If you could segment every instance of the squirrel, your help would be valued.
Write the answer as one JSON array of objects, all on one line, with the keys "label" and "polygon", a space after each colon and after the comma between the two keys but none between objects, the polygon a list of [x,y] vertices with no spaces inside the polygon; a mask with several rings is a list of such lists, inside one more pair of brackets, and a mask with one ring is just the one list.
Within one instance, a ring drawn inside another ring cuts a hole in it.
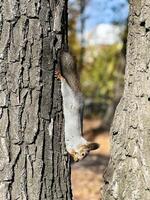
[{"label": "squirrel", "polygon": [[76,162],[81,160],[87,156],[91,150],[95,150],[95,149],[99,148],[99,144],[86,141],[83,137],[82,135],[83,131],[83,109],[84,105],[83,96],[81,92],[80,87],[79,77],[77,71],[77,66],[74,57],[68,52],[70,51],[61,51],[60,56],[60,70],[55,70],[55,77],[61,81],[61,90],[63,102],[64,121],[65,141],[67,151],[73,158]]}]

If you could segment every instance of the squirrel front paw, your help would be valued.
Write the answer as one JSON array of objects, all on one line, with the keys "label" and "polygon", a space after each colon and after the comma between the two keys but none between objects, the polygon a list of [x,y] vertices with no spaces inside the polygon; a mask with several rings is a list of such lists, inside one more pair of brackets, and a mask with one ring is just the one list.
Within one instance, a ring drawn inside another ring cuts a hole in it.
[{"label": "squirrel front paw", "polygon": [[77,150],[71,150],[69,153],[72,157],[75,162],[77,162],[84,159],[89,153],[90,151],[95,150],[98,148],[99,148],[99,144],[95,143],[89,143],[81,145],[80,145]]}]

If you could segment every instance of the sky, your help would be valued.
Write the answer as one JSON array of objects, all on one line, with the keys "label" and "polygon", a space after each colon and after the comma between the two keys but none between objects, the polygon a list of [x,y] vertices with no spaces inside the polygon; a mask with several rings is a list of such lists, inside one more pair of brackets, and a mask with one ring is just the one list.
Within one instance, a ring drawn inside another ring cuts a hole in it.
[{"label": "sky", "polygon": [[85,32],[84,39],[85,43],[87,46],[100,44],[101,45],[123,44],[122,43],[122,41],[121,36],[125,29],[125,26],[119,26],[112,24],[102,24],[102,23],[98,25],[93,30],[86,33]]},{"label": "sky", "polygon": [[89,0],[89,2],[84,14],[88,17],[86,21],[85,28],[85,32],[88,31],[92,30],[96,25],[101,24],[107,24],[114,23],[121,24],[125,24],[126,21],[128,16],[128,1],[126,0]]}]

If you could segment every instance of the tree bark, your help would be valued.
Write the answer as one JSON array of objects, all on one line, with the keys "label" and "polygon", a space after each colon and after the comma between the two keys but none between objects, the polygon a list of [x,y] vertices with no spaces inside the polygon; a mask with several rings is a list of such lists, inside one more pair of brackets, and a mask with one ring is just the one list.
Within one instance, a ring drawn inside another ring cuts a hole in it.
[{"label": "tree bark", "polygon": [[125,87],[123,96],[117,108],[111,130],[112,139],[111,152],[111,158],[105,174],[105,182],[103,200],[150,200],[150,136],[150,57],[149,53],[150,47],[150,14],[149,9],[150,5],[150,1],[130,0],[130,9],[128,33],[127,52],[127,62],[125,76]]},{"label": "tree bark", "polygon": [[67,44],[67,1],[63,0],[8,0],[0,0],[0,199],[5,200],[72,200],[70,184],[70,163],[65,149],[64,140],[62,102],[60,87],[60,83],[54,79],[54,69],[57,64],[57,53],[61,46]]}]

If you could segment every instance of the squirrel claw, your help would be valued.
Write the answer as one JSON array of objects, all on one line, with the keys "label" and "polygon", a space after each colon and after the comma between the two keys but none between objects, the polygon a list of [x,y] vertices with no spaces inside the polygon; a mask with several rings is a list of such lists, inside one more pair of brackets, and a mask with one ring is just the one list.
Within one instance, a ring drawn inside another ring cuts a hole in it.
[{"label": "squirrel claw", "polygon": [[61,80],[63,78],[59,70],[55,70],[55,75],[54,75],[57,80]]}]

